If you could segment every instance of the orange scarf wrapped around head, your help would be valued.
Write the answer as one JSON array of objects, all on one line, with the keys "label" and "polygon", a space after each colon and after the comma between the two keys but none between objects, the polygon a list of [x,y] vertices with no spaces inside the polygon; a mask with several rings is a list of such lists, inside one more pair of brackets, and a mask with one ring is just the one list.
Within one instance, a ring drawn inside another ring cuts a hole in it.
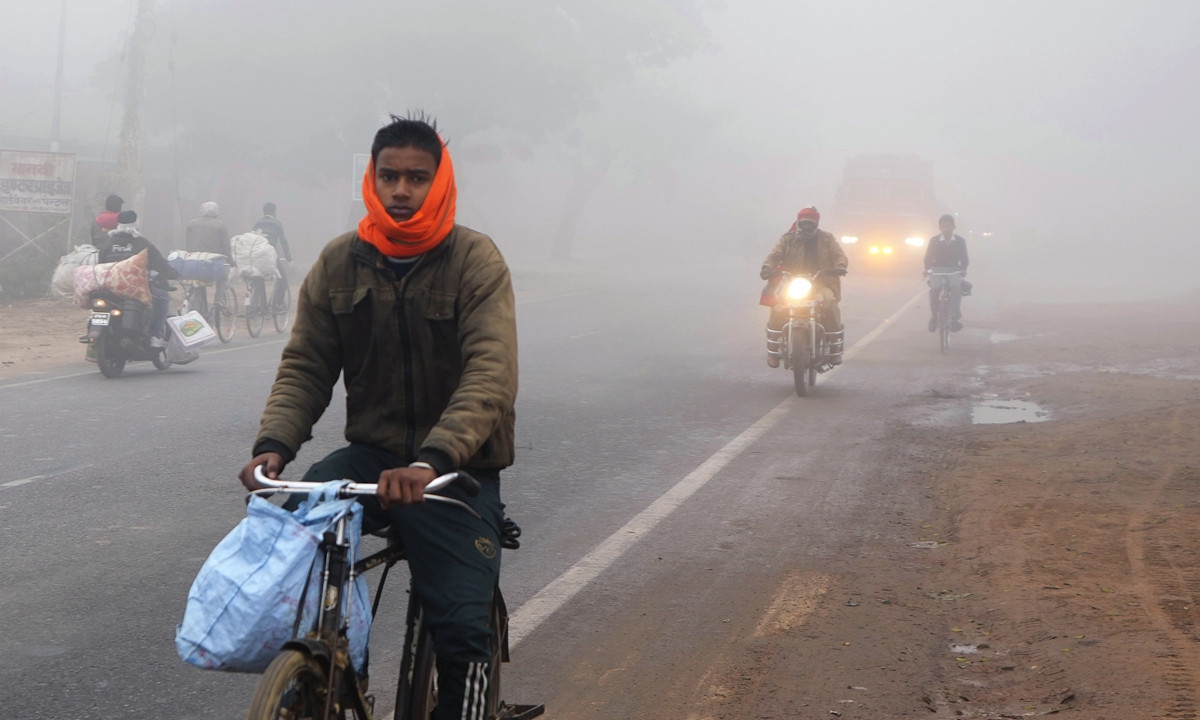
[{"label": "orange scarf wrapped around head", "polygon": [[450,155],[443,143],[441,157],[430,190],[422,205],[411,218],[403,222],[397,222],[386,211],[375,188],[375,167],[373,158],[368,164],[363,180],[362,193],[367,212],[358,225],[358,237],[371,244],[386,256],[396,258],[411,258],[432,250],[448,236],[454,226],[456,209],[456,188]]}]

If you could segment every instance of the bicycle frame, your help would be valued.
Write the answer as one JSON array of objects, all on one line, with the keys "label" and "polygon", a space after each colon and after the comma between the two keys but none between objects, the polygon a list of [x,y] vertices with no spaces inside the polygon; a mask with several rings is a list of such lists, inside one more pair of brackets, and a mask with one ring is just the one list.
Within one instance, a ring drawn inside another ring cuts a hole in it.
[{"label": "bicycle frame", "polygon": [[[391,538],[384,549],[353,562],[347,535],[347,517],[340,518],[331,532],[327,532],[320,546],[324,557],[318,597],[322,599],[315,630],[294,637],[283,645],[281,652],[298,651],[317,661],[324,669],[326,685],[324,699],[325,719],[343,716],[348,709],[360,720],[374,720],[373,702],[364,692],[350,659],[348,640],[343,630],[347,622],[344,612],[345,598],[358,575],[380,566],[384,566],[371,607],[372,618],[376,615],[390,566],[407,558],[405,548]],[[401,659],[401,675],[412,674],[420,658],[416,657],[417,638],[424,632],[419,601],[414,593],[410,599],[405,643]],[[478,493],[478,482],[464,473],[452,472],[438,477],[425,488],[425,499],[453,505],[480,517],[471,506],[457,499],[435,494],[456,480],[466,483],[468,494]],[[267,487],[252,492],[258,495],[307,492],[323,484],[273,480],[264,475],[260,467],[255,469],[255,480]],[[498,587],[493,590],[493,617],[495,637],[500,641],[498,661],[507,661],[507,614]],[[496,711],[490,718],[533,718],[542,714],[544,706],[506,706],[495,697]],[[377,484],[347,482],[338,489],[339,498],[376,494]],[[516,548],[519,529],[505,530],[512,543],[504,546]],[[406,709],[397,708],[396,720],[408,719]]]},{"label": "bicycle frame", "polygon": [[950,329],[950,297],[951,293],[950,282],[952,277],[961,276],[961,271],[956,268],[933,268],[928,273],[931,287],[938,291],[938,301],[936,309],[937,314],[939,343],[940,351],[944,353],[948,350]]}]

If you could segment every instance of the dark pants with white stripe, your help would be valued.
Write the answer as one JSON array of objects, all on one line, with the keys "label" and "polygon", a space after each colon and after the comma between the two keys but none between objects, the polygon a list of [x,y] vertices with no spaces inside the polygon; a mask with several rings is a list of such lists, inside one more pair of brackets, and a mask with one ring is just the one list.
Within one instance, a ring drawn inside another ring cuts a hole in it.
[{"label": "dark pants with white stripe", "polygon": [[[404,541],[415,591],[420,598],[434,641],[439,665],[437,720],[472,720],[483,717],[490,654],[489,607],[500,570],[500,531],[503,519],[499,472],[471,471],[483,488],[477,497],[472,498],[453,485],[439,493],[468,503],[484,518],[480,521],[462,508],[429,500],[420,505],[382,509],[374,497],[361,498],[364,506],[364,533],[390,524]],[[303,479],[307,481],[350,480],[375,483],[383,470],[407,465],[409,463],[377,448],[355,443],[333,452],[310,467]]]}]

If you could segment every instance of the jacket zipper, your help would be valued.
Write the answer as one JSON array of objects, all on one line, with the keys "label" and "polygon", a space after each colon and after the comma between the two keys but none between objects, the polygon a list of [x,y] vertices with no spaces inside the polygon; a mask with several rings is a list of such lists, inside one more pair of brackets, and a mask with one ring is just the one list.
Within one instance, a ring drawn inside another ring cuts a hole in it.
[{"label": "jacket zipper", "polygon": [[404,444],[408,452],[408,461],[414,461],[417,456],[416,439],[415,386],[413,370],[413,352],[409,326],[406,315],[406,307],[407,299],[405,293],[408,277],[418,268],[414,267],[398,282],[396,311],[403,363],[403,381],[405,396],[408,400],[405,404],[406,427]]}]

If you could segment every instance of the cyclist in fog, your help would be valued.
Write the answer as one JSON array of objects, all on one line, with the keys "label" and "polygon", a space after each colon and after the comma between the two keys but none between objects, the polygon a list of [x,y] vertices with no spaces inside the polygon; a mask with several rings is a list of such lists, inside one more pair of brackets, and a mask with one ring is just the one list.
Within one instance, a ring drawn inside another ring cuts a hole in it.
[{"label": "cyclist in fog", "polygon": [[[846,274],[848,259],[839,242],[831,233],[818,229],[820,215],[815,207],[806,207],[798,213],[796,222],[781,238],[762,263],[760,278],[770,281],[778,277],[782,270],[791,274],[810,275],[822,270],[822,274],[813,284],[821,293],[823,317],[820,321],[829,333],[843,330],[838,303],[841,298],[841,276]],[[781,312],[773,307],[768,322],[768,338],[782,329],[789,318],[786,309]],[[780,357],[771,351],[771,343],[768,339],[768,365],[773,368],[780,366]],[[841,354],[830,358],[833,364],[841,364]]]},{"label": "cyclist in fog", "polygon": [[[216,202],[209,201],[202,204],[200,216],[189,221],[185,230],[185,250],[189,252],[207,252],[223,255],[229,263],[233,262],[231,238],[224,224],[219,218],[219,208]],[[222,297],[227,278],[223,273],[216,283],[215,297]]]},{"label": "cyclist in fog", "polygon": [[273,202],[268,202],[263,205],[263,216],[254,224],[252,231],[264,236],[276,250],[277,260],[276,267],[278,274],[277,284],[274,291],[272,303],[278,304],[283,296],[282,289],[287,286],[288,280],[285,269],[285,262],[292,262],[292,257],[289,245],[281,222],[275,217],[276,207]]},{"label": "cyclist in fog", "polygon": [[[957,269],[960,273],[949,277],[950,302],[950,331],[957,332],[963,328],[961,321],[961,303],[965,287],[970,288],[964,280],[969,262],[965,239],[954,233],[956,225],[954,215],[944,213],[939,220],[940,234],[931,238],[927,246],[924,258],[924,268],[927,275],[932,269]],[[937,305],[941,287],[935,287],[931,279],[929,283],[931,288],[929,296],[931,315],[928,326],[930,333],[938,330]]]},{"label": "cyclist in fog", "polygon": [[[376,134],[362,188],[367,213],[356,229],[329,241],[299,287],[296,320],[262,416],[252,460],[239,474],[244,487],[254,489],[253,468],[260,466],[273,478],[293,459],[326,408],[340,375],[346,391],[345,445],[317,462],[303,475],[306,481],[348,479],[379,484],[378,497],[365,500],[367,523],[390,523],[404,539],[413,581],[434,637],[438,675],[437,718],[476,718],[485,700],[490,656],[488,611],[499,572],[503,507],[500,497],[500,472],[514,460],[514,406],[517,389],[515,304],[509,268],[490,237],[455,224],[456,188],[450,155],[431,120],[395,117]],[[473,499],[454,486],[442,492],[468,503],[482,518],[440,503],[423,503],[422,489],[436,477],[454,469],[465,469],[481,482],[482,492]]]},{"label": "cyclist in fog", "polygon": [[262,235],[267,238],[276,251],[278,258],[291,262],[292,257],[286,236],[282,224],[275,215],[277,209],[274,203],[268,202],[263,205],[263,216],[253,226],[252,231]]}]

